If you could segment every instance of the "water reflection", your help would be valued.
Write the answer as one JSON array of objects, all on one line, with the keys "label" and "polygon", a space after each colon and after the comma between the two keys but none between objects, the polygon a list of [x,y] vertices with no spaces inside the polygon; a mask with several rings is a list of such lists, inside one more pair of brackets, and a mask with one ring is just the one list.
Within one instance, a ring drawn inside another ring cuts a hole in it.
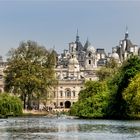
[{"label": "water reflection", "polygon": [[37,117],[32,117],[28,118],[24,117],[26,118],[18,118],[0,119],[0,140],[33,140],[31,139],[38,140],[43,140],[41,139],[48,140],[99,140],[103,140],[101,139],[108,140],[138,140],[140,137],[140,121],[123,121],[103,120],[87,120],[73,119],[57,118]]}]

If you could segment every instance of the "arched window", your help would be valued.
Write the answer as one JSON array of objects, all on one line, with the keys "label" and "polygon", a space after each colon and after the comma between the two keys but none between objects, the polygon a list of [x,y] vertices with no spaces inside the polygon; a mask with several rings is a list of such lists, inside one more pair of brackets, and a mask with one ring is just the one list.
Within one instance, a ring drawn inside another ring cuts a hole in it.
[{"label": "arched window", "polygon": [[65,93],[66,95],[66,97],[71,97],[71,93],[70,89],[67,89]]},{"label": "arched window", "polygon": [[89,52],[88,57],[91,57],[91,53],[90,54]]},{"label": "arched window", "polygon": [[63,91],[60,91],[60,96],[62,99],[63,95]]}]

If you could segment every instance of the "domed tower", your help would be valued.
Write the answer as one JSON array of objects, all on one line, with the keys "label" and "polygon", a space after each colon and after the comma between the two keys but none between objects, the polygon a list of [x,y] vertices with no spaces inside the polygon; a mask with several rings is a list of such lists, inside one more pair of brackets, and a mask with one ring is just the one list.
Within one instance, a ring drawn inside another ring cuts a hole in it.
[{"label": "domed tower", "polygon": [[119,46],[119,51],[120,61],[122,62],[132,55],[133,54],[134,55],[138,55],[138,46],[133,44],[129,38],[128,29],[126,26],[126,30],[124,39],[120,41]]},{"label": "domed tower", "polygon": [[96,56],[96,49],[92,46],[88,40],[88,38],[85,44],[84,49],[86,53],[85,58],[85,68],[88,69],[94,69],[92,68],[97,67]]},{"label": "domed tower", "polygon": [[68,77],[72,78],[70,79],[78,78],[79,76],[80,68],[79,67],[79,63],[76,57],[76,55],[72,54],[70,60],[69,58],[68,69]]},{"label": "domed tower", "polygon": [[117,50],[115,46],[113,49],[112,47],[112,51],[111,58],[112,58],[118,63],[120,63],[119,53],[118,55]]}]

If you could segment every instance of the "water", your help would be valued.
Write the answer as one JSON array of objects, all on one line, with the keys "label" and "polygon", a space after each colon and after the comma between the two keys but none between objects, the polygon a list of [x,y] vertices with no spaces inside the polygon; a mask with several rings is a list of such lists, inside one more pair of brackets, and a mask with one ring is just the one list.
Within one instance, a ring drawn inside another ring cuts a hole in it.
[{"label": "water", "polygon": [[0,140],[140,140],[140,121],[126,121],[106,120],[89,120],[75,119],[57,118],[37,117],[22,117],[20,118],[19,118],[0,119]]}]

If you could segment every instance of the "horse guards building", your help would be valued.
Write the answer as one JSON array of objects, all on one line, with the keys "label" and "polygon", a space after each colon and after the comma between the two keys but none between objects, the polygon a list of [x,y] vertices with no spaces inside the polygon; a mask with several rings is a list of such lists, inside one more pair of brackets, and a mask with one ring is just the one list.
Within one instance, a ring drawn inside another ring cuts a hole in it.
[{"label": "horse guards building", "polygon": [[[89,41],[88,38],[84,45],[81,44],[79,36],[77,31],[77,33],[75,42],[73,42],[69,43],[69,46],[67,50],[64,50],[62,54],[57,54],[57,61],[55,69],[56,78],[58,79],[58,85],[52,89],[50,96],[51,95],[53,95],[47,105],[55,109],[56,108],[70,108],[78,99],[79,91],[83,89],[85,81],[92,80],[98,80],[98,78],[96,74],[96,71],[106,64],[106,63],[110,58],[114,58],[120,64],[125,60],[132,54],[136,55],[140,55],[140,48],[136,45],[131,42],[128,35],[129,35],[127,30],[126,30],[124,39],[120,41],[118,46],[112,48],[112,53],[106,54],[105,50],[103,48],[99,48],[95,49]],[[6,68],[6,62],[3,62],[3,60],[1,56],[0,58],[0,91],[3,92],[4,90],[3,70]]]}]

